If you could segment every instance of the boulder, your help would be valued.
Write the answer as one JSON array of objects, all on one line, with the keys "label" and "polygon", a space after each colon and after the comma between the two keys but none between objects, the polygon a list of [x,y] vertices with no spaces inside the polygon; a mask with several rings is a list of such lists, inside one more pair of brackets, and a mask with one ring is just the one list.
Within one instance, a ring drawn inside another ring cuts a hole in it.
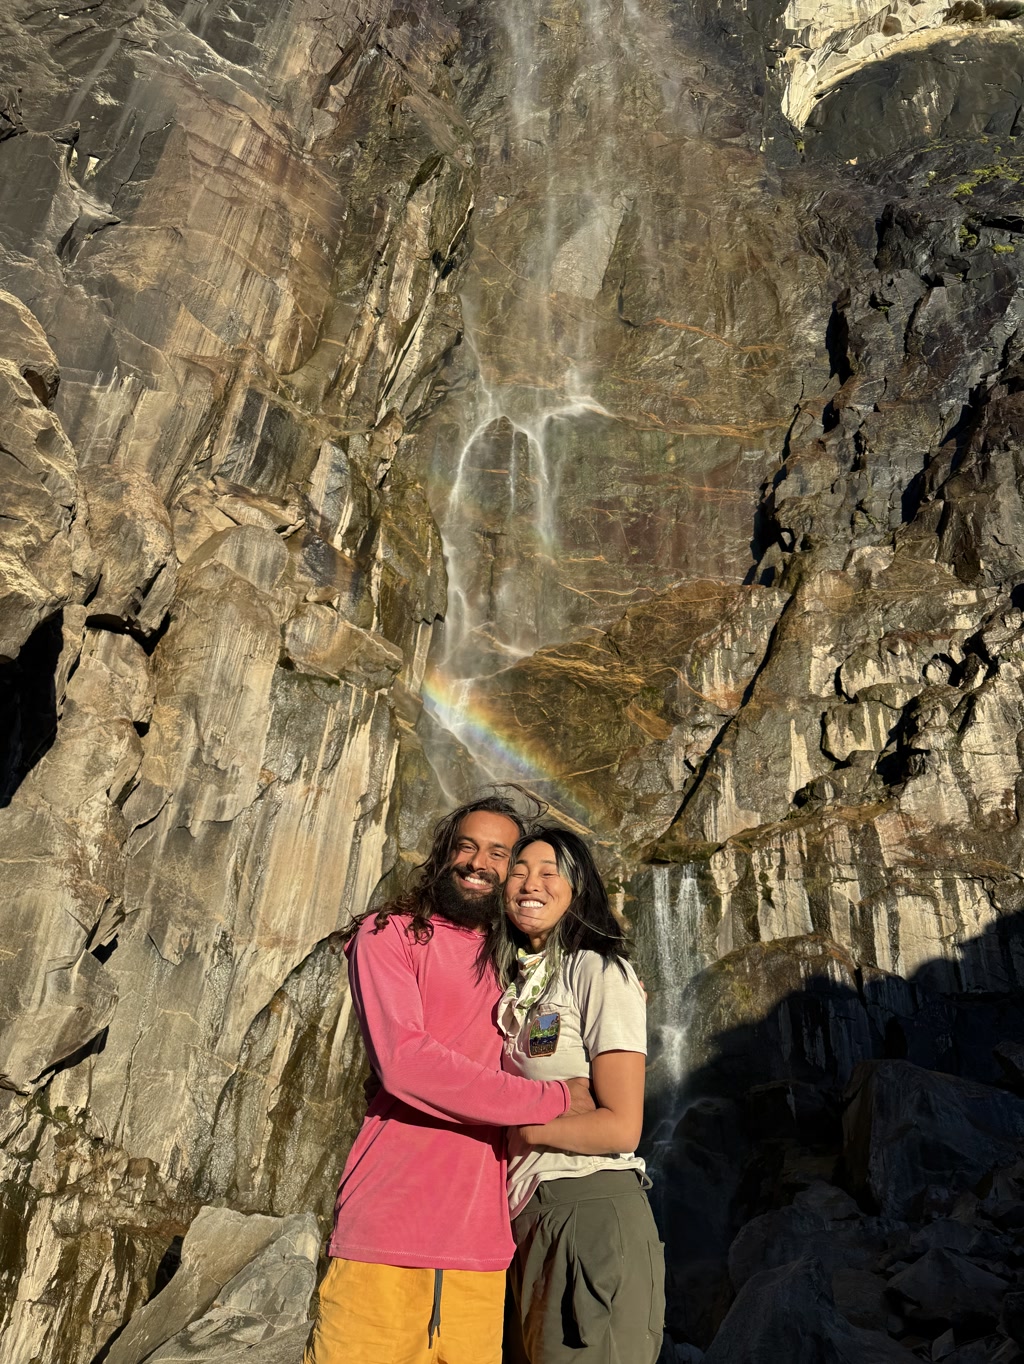
[{"label": "boulder", "polygon": [[885,1330],[891,1315],[885,1295],[886,1282],[883,1275],[860,1269],[840,1267],[832,1273],[832,1287],[836,1306],[841,1315],[853,1326],[875,1330]]},{"label": "boulder", "polygon": [[862,1216],[856,1201],[839,1189],[821,1182],[796,1195],[791,1206],[766,1213],[750,1221],[740,1231],[729,1249],[729,1272],[734,1287],[737,1291],[756,1274],[807,1256],[814,1256],[829,1276],[841,1270],[872,1270],[885,1250],[887,1237],[902,1225],[889,1219]]},{"label": "boulder", "polygon": [[994,1172],[990,1181],[986,1181],[979,1192],[983,1195],[978,1205],[978,1211],[1005,1232],[1019,1234],[1024,1227],[1024,1159],[1020,1159],[1010,1166]]},{"label": "boulder", "polygon": [[850,1102],[844,1120],[844,1157],[856,1192],[870,1199],[885,1216],[916,1219],[927,1209],[949,1211],[958,1192],[969,1188],[996,1168],[1008,1164],[1017,1154],[1024,1139],[1024,1100],[998,1089],[921,1068],[905,1061],[864,1062],[854,1073],[848,1092]]},{"label": "boulder", "polygon": [[837,1311],[826,1271],[817,1259],[809,1257],[754,1274],[743,1286],[706,1355],[704,1364],[819,1364],[909,1364],[914,1357],[882,1333],[862,1330],[850,1325]]},{"label": "boulder", "polygon": [[1010,1250],[1010,1240],[987,1226],[979,1225],[976,1212],[971,1216],[941,1217],[906,1232],[890,1240],[891,1249],[883,1262],[883,1267],[900,1267],[912,1262],[930,1250],[939,1249],[952,1251],[977,1261],[996,1262],[1006,1258]]},{"label": "boulder", "polygon": [[698,975],[687,989],[683,1007],[690,1022],[687,1037],[692,1069],[688,1084],[692,1090],[731,1093],[771,1081],[794,1081],[840,1091],[857,1063],[873,1054],[874,1043],[870,1024],[857,990],[855,961],[847,951],[822,934],[750,944],[727,954]]},{"label": "boulder", "polygon": [[280,1234],[221,1289],[210,1309],[147,1357],[154,1364],[184,1364],[188,1361],[208,1361],[218,1364],[272,1364],[291,1359],[298,1360],[309,1331],[308,1304],[316,1279],[316,1264],[319,1240],[313,1217],[296,1215],[283,1220]]},{"label": "boulder", "polygon": [[1009,1337],[1017,1344],[1024,1349],[1024,1290],[1016,1288],[1005,1294],[1002,1304],[1000,1324]]},{"label": "boulder", "polygon": [[168,1284],[137,1312],[106,1355],[107,1364],[141,1364],[143,1360],[230,1359],[273,1336],[281,1359],[290,1359],[291,1333],[304,1336],[308,1305],[315,1283],[319,1238],[315,1219],[307,1213],[281,1218],[239,1214],[224,1208],[203,1207],[196,1216],[182,1243],[180,1265]]},{"label": "boulder", "polygon": [[1024,1042],[1014,1041],[1003,1041],[994,1048],[994,1054],[1003,1071],[1006,1082],[1018,1092],[1024,1092]]},{"label": "boulder", "polygon": [[967,1343],[942,1357],[942,1364],[1019,1364],[1023,1357],[1015,1343],[997,1334],[992,1334],[981,1339]]},{"label": "boulder", "polygon": [[749,1151],[736,1106],[725,1099],[703,1098],[688,1105],[668,1142],[658,1143],[647,1160],[653,1181],[652,1204],[665,1238],[669,1291],[668,1329],[703,1347],[710,1343],[732,1297],[726,1257],[740,1216],[737,1209],[738,1193]]},{"label": "boulder", "polygon": [[954,1251],[937,1248],[928,1251],[913,1264],[892,1277],[889,1282],[888,1294],[909,1322],[923,1327],[950,1326],[973,1335],[995,1326],[1006,1289],[1006,1281]]}]

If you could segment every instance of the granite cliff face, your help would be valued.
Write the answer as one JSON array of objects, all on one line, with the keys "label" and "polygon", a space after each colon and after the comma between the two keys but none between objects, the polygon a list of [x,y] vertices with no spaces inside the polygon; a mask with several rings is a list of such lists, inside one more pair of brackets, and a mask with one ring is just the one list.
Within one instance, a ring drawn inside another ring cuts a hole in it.
[{"label": "granite cliff face", "polygon": [[670,1260],[668,1360],[1015,1360],[1024,1344],[1019,1253],[1024,1077],[1021,785],[1024,774],[1024,347],[1021,26],[1014,4],[828,5],[571,0],[501,6],[381,0],[43,5],[14,0],[0,17],[6,60],[0,92],[0,672],[4,951],[0,955],[0,1327],[9,1364],[284,1358],[300,1348],[323,1222],[361,1105],[362,1064],[335,933],[414,861],[444,805],[490,778],[519,777],[594,837],[640,945],[654,1022],[648,1138]]}]

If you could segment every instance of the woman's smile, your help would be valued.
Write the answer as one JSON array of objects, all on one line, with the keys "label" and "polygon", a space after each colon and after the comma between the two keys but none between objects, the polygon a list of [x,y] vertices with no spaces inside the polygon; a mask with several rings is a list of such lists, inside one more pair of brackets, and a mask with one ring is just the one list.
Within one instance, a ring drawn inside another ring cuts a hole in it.
[{"label": "woman's smile", "polygon": [[511,921],[529,940],[533,950],[538,951],[544,946],[550,933],[569,909],[573,896],[571,883],[560,873],[554,848],[546,842],[533,842],[525,847],[509,874],[505,889],[507,913]]}]

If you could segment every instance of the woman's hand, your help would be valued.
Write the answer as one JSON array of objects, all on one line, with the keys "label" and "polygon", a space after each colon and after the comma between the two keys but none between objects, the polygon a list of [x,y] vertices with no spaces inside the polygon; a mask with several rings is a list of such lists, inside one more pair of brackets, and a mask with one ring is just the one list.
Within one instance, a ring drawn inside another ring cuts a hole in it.
[{"label": "woman's hand", "polygon": [[531,1125],[518,1128],[520,1137],[529,1148],[548,1149],[578,1154],[616,1154],[633,1152],[639,1142],[642,1125],[645,1067],[646,1058],[639,1052],[608,1051],[592,1058],[592,1090],[597,1106],[594,1112],[576,1115],[572,1111],[544,1125]]}]

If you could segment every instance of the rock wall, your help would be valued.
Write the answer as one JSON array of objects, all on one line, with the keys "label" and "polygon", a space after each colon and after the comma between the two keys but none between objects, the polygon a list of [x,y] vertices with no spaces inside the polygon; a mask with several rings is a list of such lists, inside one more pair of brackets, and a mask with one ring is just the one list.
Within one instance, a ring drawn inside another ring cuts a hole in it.
[{"label": "rock wall", "polygon": [[1021,31],[1014,5],[678,6],[658,0],[507,6],[353,0],[43,6],[12,0],[0,20],[7,59],[0,96],[0,707],[5,950],[0,955],[0,1330],[10,1364],[139,1364],[151,1358],[283,1358],[301,1339],[317,1239],[361,1105],[362,1068],[336,932],[415,859],[436,813],[489,775],[521,777],[594,838],[638,941],[653,996],[648,1151],[670,1258],[668,1360],[1014,1360],[1020,1351],[1023,909],[1019,795],[1024,774],[1021,243]]},{"label": "rock wall", "polygon": [[440,543],[415,480],[392,464],[460,324],[454,284],[473,187],[447,71],[458,38],[449,21],[372,3],[333,5],[6,7],[0,225],[4,486],[3,629],[5,940],[3,959],[4,1359],[87,1362],[102,1353],[152,1286],[204,1202],[271,1216],[326,1212],[361,1100],[361,1062],[334,932],[367,900],[387,863],[396,757],[415,710],[430,625],[446,602]]}]

